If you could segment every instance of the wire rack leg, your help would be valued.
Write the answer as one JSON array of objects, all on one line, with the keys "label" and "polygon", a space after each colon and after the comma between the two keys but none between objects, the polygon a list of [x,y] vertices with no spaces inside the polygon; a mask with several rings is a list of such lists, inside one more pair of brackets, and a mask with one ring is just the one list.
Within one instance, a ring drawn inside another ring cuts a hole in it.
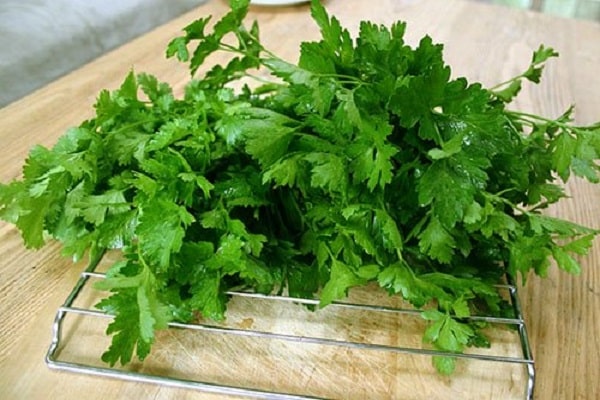
[{"label": "wire rack leg", "polygon": [[523,315],[521,306],[515,284],[508,275],[508,281],[511,286],[510,291],[511,302],[518,318],[523,321],[518,326],[520,341],[524,358],[531,361],[527,366],[528,380],[526,388],[525,397],[528,400],[533,400],[535,383],[535,366],[527,331],[526,325],[523,319]]}]

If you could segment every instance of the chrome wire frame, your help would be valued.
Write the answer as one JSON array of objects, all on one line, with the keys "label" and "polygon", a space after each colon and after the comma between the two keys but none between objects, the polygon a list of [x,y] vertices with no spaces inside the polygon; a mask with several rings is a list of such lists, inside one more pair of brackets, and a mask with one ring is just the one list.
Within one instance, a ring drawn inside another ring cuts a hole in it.
[{"label": "chrome wire frame", "polygon": [[[93,317],[113,318],[113,316],[98,310],[76,307],[72,305],[91,278],[103,279],[106,275],[94,271],[102,258],[101,254],[83,271],[73,289],[57,312],[52,327],[52,340],[44,360],[49,368],[70,372],[113,378],[135,382],[156,384],[184,389],[191,389],[216,394],[248,397],[267,400],[296,400],[321,399],[316,397],[225,385],[208,382],[171,377],[90,365],[82,363],[60,360],[58,354],[62,338],[62,327],[65,316],[70,313]],[[469,319],[491,323],[515,326],[518,331],[522,353],[522,357],[481,354],[451,353],[429,349],[373,344],[305,336],[300,336],[247,329],[242,329],[199,323],[186,323],[170,322],[169,328],[186,329],[220,334],[262,338],[307,344],[313,344],[363,350],[374,350],[413,355],[436,356],[446,356],[464,359],[517,364],[524,365],[527,371],[527,381],[523,396],[527,400],[533,400],[535,380],[535,365],[519,300],[516,285],[509,280],[507,285],[498,285],[499,289],[507,289],[516,318],[504,318],[489,316],[473,316]],[[336,307],[367,311],[385,312],[418,315],[421,311],[414,309],[403,309],[376,305],[341,302],[334,302],[328,307]],[[229,296],[263,299],[312,305],[319,305],[319,300],[295,298],[278,295],[267,295],[251,292],[229,291]]]}]

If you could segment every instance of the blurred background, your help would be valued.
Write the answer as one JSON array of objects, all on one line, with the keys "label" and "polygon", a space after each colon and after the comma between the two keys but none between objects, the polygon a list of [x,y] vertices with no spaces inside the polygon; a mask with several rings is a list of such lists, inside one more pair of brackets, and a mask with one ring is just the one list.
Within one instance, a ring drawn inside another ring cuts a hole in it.
[{"label": "blurred background", "polygon": [[1,108],[109,51],[169,21],[209,0],[0,0],[0,108]]},{"label": "blurred background", "polygon": [[600,21],[600,0],[478,0],[484,2],[535,10],[559,16],[586,19]]}]

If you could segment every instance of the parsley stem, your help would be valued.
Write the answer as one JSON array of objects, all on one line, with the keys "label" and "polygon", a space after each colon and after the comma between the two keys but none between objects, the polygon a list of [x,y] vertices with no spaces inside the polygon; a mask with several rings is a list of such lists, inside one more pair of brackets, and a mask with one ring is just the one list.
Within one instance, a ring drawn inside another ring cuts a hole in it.
[{"label": "parsley stem", "polygon": [[143,269],[142,274],[144,281],[147,282],[147,280],[152,271],[150,267],[147,263],[142,253],[141,247],[138,242],[136,251],[137,251],[138,258],[139,262]]},{"label": "parsley stem", "polygon": [[162,121],[158,118],[150,118],[148,119],[138,121],[122,126],[118,129],[114,130],[110,130],[109,132],[105,132],[113,135],[118,134],[129,130],[135,127],[149,123]]},{"label": "parsley stem", "polygon": [[488,89],[491,91],[494,92],[499,89],[510,84],[519,79],[524,78],[524,74],[521,74],[508,80],[497,84]]},{"label": "parsley stem", "polygon": [[315,74],[315,76],[322,78],[333,78],[337,80],[341,84],[345,83],[361,85],[365,84],[365,82],[355,76],[346,75],[342,74],[330,73],[327,74],[324,73],[320,74]]},{"label": "parsley stem", "polygon": [[283,88],[287,86],[286,85],[278,83],[266,78],[256,75],[245,72],[241,77],[246,77],[252,79],[256,81],[270,86],[271,87],[279,87]]},{"label": "parsley stem", "polygon": [[505,112],[518,118],[523,122],[526,122],[533,125],[537,122],[544,122],[564,129],[568,131],[572,131],[576,132],[582,130],[589,130],[600,129],[600,123],[596,123],[592,125],[587,126],[583,126],[571,125],[565,122],[525,112],[506,110],[508,111]]}]

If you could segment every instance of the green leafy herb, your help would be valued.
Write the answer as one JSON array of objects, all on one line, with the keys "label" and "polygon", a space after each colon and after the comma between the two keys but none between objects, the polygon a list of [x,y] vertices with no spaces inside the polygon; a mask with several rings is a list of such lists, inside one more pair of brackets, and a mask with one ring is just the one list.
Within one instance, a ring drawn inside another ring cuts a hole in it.
[{"label": "green leafy herb", "polygon": [[[196,20],[168,45],[167,55],[189,63],[192,77],[181,98],[174,96],[169,85],[150,75],[130,72],[116,91],[101,91],[95,104],[96,116],[66,133],[52,149],[34,146],[25,164],[22,179],[0,186],[0,217],[17,225],[28,248],[40,248],[48,237],[62,242],[64,254],[78,258],[110,248],[121,249],[123,257],[96,288],[112,293],[97,306],[116,317],[107,330],[114,340],[102,358],[110,364],[148,356],[156,330],[166,327],[169,321],[189,321],[196,311],[211,319],[225,318],[228,289],[244,287],[261,292],[286,291],[293,297],[320,297],[322,307],[345,296],[350,288],[373,282],[419,307],[429,324],[423,340],[451,354],[433,360],[440,373],[451,373],[456,365],[452,355],[470,346],[489,345],[480,325],[467,317],[482,312],[500,315],[508,308],[495,286],[508,275],[525,279],[532,271],[544,277],[554,258],[559,268],[573,274],[582,270],[577,258],[587,253],[598,231],[544,215],[543,210],[567,195],[555,176],[566,182],[572,175],[599,182],[600,124],[579,127],[572,123],[572,108],[555,120],[509,109],[524,81],[539,82],[544,64],[558,53],[541,45],[523,73],[491,89],[453,75],[443,59],[443,47],[425,36],[414,49],[404,42],[405,23],[399,22],[387,27],[363,21],[356,39],[316,0],[312,1],[312,15],[322,34],[321,41],[302,43],[298,63],[283,60],[261,45],[258,25],[244,26],[248,0],[231,1],[231,10],[209,29],[210,17]],[[237,80],[254,77],[256,68],[271,72],[273,82],[233,89]],[[209,65],[207,59],[214,52],[228,52],[232,57],[226,65]]]}]

